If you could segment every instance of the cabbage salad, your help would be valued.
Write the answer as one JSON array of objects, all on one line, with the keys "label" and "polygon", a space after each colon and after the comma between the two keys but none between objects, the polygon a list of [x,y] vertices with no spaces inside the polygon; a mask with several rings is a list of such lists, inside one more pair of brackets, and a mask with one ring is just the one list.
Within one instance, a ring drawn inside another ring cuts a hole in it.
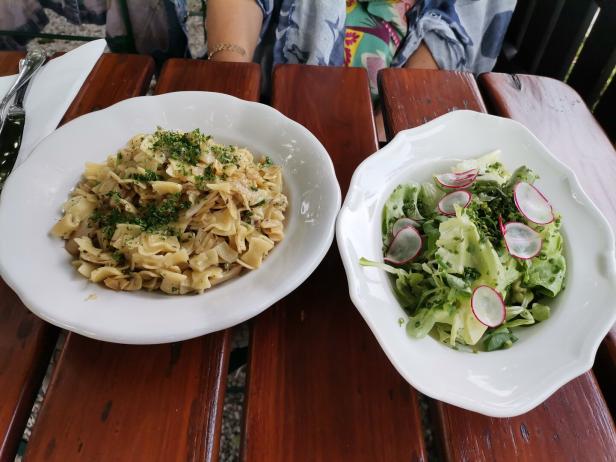
[{"label": "cabbage salad", "polygon": [[434,175],[432,182],[402,184],[395,188],[385,204],[382,215],[383,262],[374,262],[361,258],[361,265],[379,267],[391,274],[395,295],[409,317],[405,327],[411,337],[422,338],[429,334],[452,348],[491,351],[510,347],[517,339],[514,329],[528,326],[547,320],[550,315],[549,300],[557,296],[565,286],[566,262],[563,252],[563,239],[560,229],[560,217],[535,185],[538,176],[529,168],[521,166],[509,174],[500,161],[500,152],[496,151],[479,158],[464,161],[454,167],[451,172]]}]

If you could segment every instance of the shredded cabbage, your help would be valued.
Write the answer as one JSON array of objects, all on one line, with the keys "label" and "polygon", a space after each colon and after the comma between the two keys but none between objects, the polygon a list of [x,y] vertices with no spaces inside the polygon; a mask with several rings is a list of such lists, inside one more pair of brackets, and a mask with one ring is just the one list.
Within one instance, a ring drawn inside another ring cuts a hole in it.
[{"label": "shredded cabbage", "polygon": [[[464,209],[456,206],[456,216],[448,217],[438,214],[437,203],[448,192],[436,181],[422,184],[412,183],[400,185],[394,189],[383,208],[382,223],[383,242],[385,247],[391,240],[391,230],[397,219],[407,217],[419,222],[424,244],[421,254],[412,262],[399,266],[361,259],[360,265],[378,267],[391,275],[393,290],[399,302],[408,315],[406,330],[409,336],[419,339],[428,335],[451,347],[491,351],[510,347],[516,342],[515,329],[546,321],[550,315],[548,300],[557,296],[565,286],[566,262],[559,215],[551,224],[541,226],[527,221],[518,211],[513,200],[513,186],[521,180],[533,184],[539,177],[530,169],[522,165],[510,175],[500,161],[499,152],[495,151],[482,157],[465,161],[451,169],[456,173],[478,168],[478,178],[466,189],[473,194],[471,203]],[[527,224],[540,234],[543,240],[540,254],[528,260],[521,260],[510,255],[505,246],[498,222],[499,215],[505,221],[517,221]],[[473,289],[481,285],[491,286],[502,296],[506,306],[505,321],[499,326],[490,329],[476,318],[470,306]]]}]

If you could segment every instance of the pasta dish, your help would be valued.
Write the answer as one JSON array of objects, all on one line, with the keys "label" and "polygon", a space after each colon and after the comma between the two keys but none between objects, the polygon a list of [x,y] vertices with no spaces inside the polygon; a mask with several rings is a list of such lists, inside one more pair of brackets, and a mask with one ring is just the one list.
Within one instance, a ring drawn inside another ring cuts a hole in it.
[{"label": "pasta dish", "polygon": [[154,133],[135,135],[126,146],[102,164],[86,163],[84,175],[64,205],[64,214],[52,229],[51,233],[66,240],[66,250],[77,258],[72,263],[79,273],[93,282],[101,282],[109,288],[122,291],[160,290],[168,294],[200,293],[247,270],[257,269],[271,250],[284,236],[283,222],[288,201],[284,193],[281,167],[272,163],[268,156],[257,161],[247,149],[217,143],[197,129],[190,132],[169,131],[158,128]]}]

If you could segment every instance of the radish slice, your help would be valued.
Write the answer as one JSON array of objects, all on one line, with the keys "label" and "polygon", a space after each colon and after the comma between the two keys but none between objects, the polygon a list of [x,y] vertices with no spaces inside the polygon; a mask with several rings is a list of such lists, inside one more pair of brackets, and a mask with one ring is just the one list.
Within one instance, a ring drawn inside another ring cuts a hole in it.
[{"label": "radish slice", "polygon": [[454,175],[458,177],[464,178],[468,178],[477,176],[478,174],[478,170],[477,168],[473,168],[465,171],[451,173]]},{"label": "radish slice", "polygon": [[454,173],[448,173],[437,175],[435,177],[438,183],[447,188],[457,189],[466,187],[473,183],[477,177],[478,173],[478,169],[472,169],[464,172]]},{"label": "radish slice", "polygon": [[473,293],[471,300],[471,307],[474,315],[478,321],[488,327],[495,327],[503,323],[506,318],[506,309],[505,304],[500,294],[495,290],[488,286],[483,285],[476,288]]},{"label": "radish slice", "polygon": [[420,226],[416,221],[406,217],[402,217],[395,222],[392,228],[392,236],[396,236],[400,230],[401,230],[406,227],[411,226],[415,228],[419,228]]},{"label": "radish slice", "polygon": [[404,264],[410,261],[420,253],[423,243],[422,237],[414,226],[408,226],[401,229],[395,236],[388,249],[384,259],[388,263],[399,265]]},{"label": "radish slice", "polygon": [[529,259],[534,257],[541,252],[542,244],[542,239],[539,233],[522,223],[516,222],[511,222],[504,225],[504,238],[507,249],[512,256],[523,259]]},{"label": "radish slice", "polygon": [[462,208],[466,208],[471,201],[472,196],[471,193],[465,190],[460,190],[448,194],[441,199],[438,204],[438,209],[441,214],[448,216],[455,216],[455,204]]},{"label": "radish slice", "polygon": [[544,225],[550,223],[554,220],[554,216],[551,205],[545,197],[537,188],[530,184],[525,182],[520,182],[515,185],[513,193],[516,206],[522,215],[530,221],[535,223]]}]

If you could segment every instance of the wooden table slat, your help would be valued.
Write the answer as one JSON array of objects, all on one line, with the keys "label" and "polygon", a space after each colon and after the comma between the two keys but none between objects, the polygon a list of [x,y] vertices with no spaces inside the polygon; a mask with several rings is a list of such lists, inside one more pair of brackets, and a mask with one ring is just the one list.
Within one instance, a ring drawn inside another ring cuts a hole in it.
[{"label": "wooden table slat", "polygon": [[[554,79],[525,75],[516,75],[515,79],[510,74],[491,73],[481,76],[480,81],[497,113],[514,119],[524,124],[554,153],[575,172],[584,189],[608,220],[612,228],[616,231],[616,204],[614,200],[614,181],[616,177],[616,150],[577,92],[567,85]],[[604,391],[612,413],[616,413],[616,325],[604,340],[600,348],[594,368],[599,383]]]},{"label": "wooden table slat", "polygon": [[496,460],[505,462],[574,461],[612,462],[616,453],[616,434],[612,417],[607,409],[593,375],[586,373],[566,385],[550,398],[533,410],[518,417],[503,419],[491,418],[442,403],[437,403],[435,410],[442,449],[447,461]]},{"label": "wooden table slat", "polygon": [[42,321],[25,308],[15,293],[0,278],[0,388],[1,392],[0,405],[0,462],[13,461],[21,438],[56,342],[58,331],[55,327]]},{"label": "wooden table slat", "polygon": [[175,59],[169,59],[164,64],[161,78],[158,82],[155,90],[156,94],[166,93],[176,91],[206,91],[223,93],[250,101],[258,101],[260,92],[260,65],[252,63],[212,62],[214,61]]},{"label": "wooden table slat", "polygon": [[[610,460],[616,453],[616,435],[614,423],[592,373],[588,372],[564,386],[542,405],[524,415],[510,419],[499,419],[491,418],[440,402],[432,402],[440,437],[439,444],[447,460],[455,461],[490,460],[513,461],[528,460]],[[485,106],[481,101],[477,87],[469,75],[441,71],[413,70],[386,70],[381,73],[381,85],[385,111],[390,111],[385,120],[394,121],[394,126],[389,128],[392,135],[405,128],[410,128],[436,116],[464,106],[464,100],[469,107],[482,110]],[[538,113],[540,109],[538,102],[529,113],[535,111],[536,119],[533,124],[526,124],[532,128],[545,123],[552,126],[554,137],[568,129],[559,126],[557,121]],[[428,98],[419,94],[440,95],[445,90],[448,98]],[[592,150],[584,141],[584,149],[579,152],[587,154]],[[539,97],[543,94],[534,86],[533,92]],[[516,95],[517,101],[524,101],[523,95]],[[497,109],[500,114],[516,117],[512,114],[505,114]],[[543,101],[542,105],[551,104],[551,101]]]},{"label": "wooden table slat", "polygon": [[[214,461],[218,459],[223,401],[229,354],[230,330],[225,330],[195,339],[175,344],[145,346],[121,345],[100,342],[70,333],[27,450],[27,456],[33,460],[141,460]],[[166,62],[154,92],[160,94],[173,91],[196,90],[224,92],[253,101],[259,98],[260,71],[258,64],[223,64],[189,60],[174,59]],[[93,81],[89,88],[90,92],[108,94],[107,88],[98,88],[103,82]],[[118,91],[113,85],[109,91]]]},{"label": "wooden table slat", "polygon": [[[4,282],[0,280],[0,365],[0,388],[2,395],[0,402],[0,461],[13,459],[17,447],[56,341],[58,330],[53,326],[42,321],[27,310],[12,291]],[[104,55],[96,65],[90,76],[73,101],[63,119],[61,124],[88,112],[105,107],[122,99],[142,93],[147,86],[153,73],[153,63],[150,58],[124,55]],[[1,52],[0,57],[0,76],[17,72],[18,61],[24,54],[20,52]],[[106,80],[107,87],[114,90],[97,97],[96,104],[91,96],[93,92],[88,89],[91,80]]]},{"label": "wooden table slat", "polygon": [[[57,338],[57,329],[37,318],[25,308],[14,292],[0,278],[0,388],[2,395],[0,402],[0,462],[12,461],[15,454],[47,365]],[[17,72],[19,60],[25,55],[21,52],[1,52],[0,57],[0,76],[9,75]]]},{"label": "wooden table slat", "polygon": [[441,115],[446,112],[458,109],[464,109],[487,112],[474,78],[471,74],[452,71],[439,73],[439,83],[441,87],[435,88],[431,72],[427,70],[416,70],[412,78],[405,78],[406,74],[398,73],[398,69],[385,69],[379,73],[379,84],[381,93],[385,94],[387,98],[382,98],[383,112],[386,131],[389,139],[402,130],[423,124]]},{"label": "wooden table slat", "polygon": [[119,460],[217,461],[220,419],[228,356],[229,332],[223,332],[180,343],[149,346],[139,346],[105,343],[70,333],[57,366],[26,451],[26,460],[66,461]]},{"label": "wooden table slat", "polygon": [[[333,248],[314,274],[297,290],[253,320],[252,324],[242,452],[242,460],[292,461],[335,460],[369,461],[378,460],[426,460],[416,393],[398,374],[383,353],[369,329],[350,301],[344,271],[337,251]],[[273,106],[309,129],[325,146],[332,158],[343,192],[347,188],[353,171],[360,161],[378,149],[365,70],[292,65],[276,67],[273,79]]]},{"label": "wooden table slat", "polygon": [[150,56],[129,54],[118,54],[106,53],[99,60],[82,86],[72,105],[68,109],[61,123],[61,125],[81,115],[97,110],[103,109],[124,99],[145,94],[148,89],[154,71],[153,62]]},{"label": "wooden table slat", "polygon": [[[218,457],[222,409],[229,351],[230,331],[226,330],[185,342],[163,345],[142,346],[109,344],[70,333],[58,363],[26,453],[27,458],[33,460],[140,460],[215,461]],[[254,100],[258,98],[259,68],[251,65],[220,69],[191,60],[170,60],[161,73],[156,92],[187,90],[212,90],[225,91]],[[85,89],[95,105],[121,90],[122,86],[111,83],[102,76],[92,80]],[[138,75],[138,68],[124,76],[125,85],[132,85],[131,76]],[[129,69],[129,62],[114,68]],[[221,73],[228,86],[220,85]],[[177,75],[184,75],[184,79],[176,79]],[[140,91],[147,87],[141,84]]]}]

